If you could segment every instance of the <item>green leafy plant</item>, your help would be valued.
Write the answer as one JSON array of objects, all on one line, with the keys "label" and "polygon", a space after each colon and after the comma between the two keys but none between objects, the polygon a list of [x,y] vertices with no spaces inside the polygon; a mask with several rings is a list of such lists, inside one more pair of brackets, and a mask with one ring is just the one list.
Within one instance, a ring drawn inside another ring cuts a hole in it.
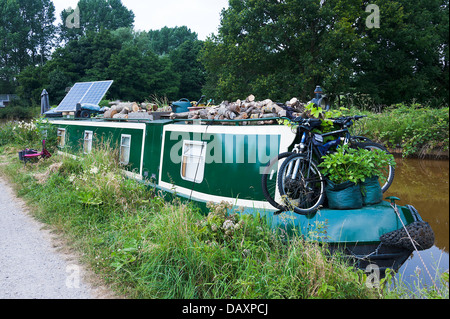
[{"label": "green leafy plant", "polygon": [[341,107],[337,109],[333,109],[326,111],[322,108],[311,102],[305,108],[306,114],[310,117],[319,119],[323,120],[320,129],[316,131],[319,133],[325,133],[333,131],[335,129],[334,124],[331,120],[343,116],[349,110],[345,107]]},{"label": "green leafy plant", "polygon": [[329,154],[323,157],[323,162],[319,166],[323,174],[329,178],[333,183],[342,183],[350,181],[356,184],[363,182],[368,178],[371,178],[379,175],[380,170],[387,165],[395,166],[395,161],[393,156],[381,150],[374,150],[356,149],[350,148],[347,144],[337,150],[337,152]]}]

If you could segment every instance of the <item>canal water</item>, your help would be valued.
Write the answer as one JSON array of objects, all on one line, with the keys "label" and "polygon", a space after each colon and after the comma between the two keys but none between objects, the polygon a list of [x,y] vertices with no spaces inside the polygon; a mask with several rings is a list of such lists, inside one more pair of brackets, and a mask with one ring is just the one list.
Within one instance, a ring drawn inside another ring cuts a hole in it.
[{"label": "canal water", "polygon": [[386,192],[385,197],[390,196],[395,196],[401,198],[399,205],[412,205],[417,209],[424,221],[428,222],[431,226],[435,234],[435,246],[419,253],[415,252],[412,255],[398,271],[397,276],[401,276],[402,280],[412,286],[419,280],[428,285],[432,285],[433,283],[426,269],[430,272],[431,276],[435,279],[436,270],[440,273],[448,271],[449,267],[449,160],[432,160],[406,159],[396,158],[397,165],[395,173],[395,179],[390,189]]}]

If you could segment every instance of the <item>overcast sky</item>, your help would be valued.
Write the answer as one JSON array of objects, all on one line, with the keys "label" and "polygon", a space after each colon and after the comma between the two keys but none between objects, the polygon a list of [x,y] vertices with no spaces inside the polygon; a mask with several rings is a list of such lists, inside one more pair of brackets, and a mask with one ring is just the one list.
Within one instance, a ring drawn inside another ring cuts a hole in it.
[{"label": "overcast sky", "polygon": [[[165,26],[172,27],[181,26],[185,25],[192,31],[197,33],[200,40],[204,40],[212,33],[217,34],[218,27],[220,23],[220,14],[223,8],[228,8],[228,0],[122,0],[123,5],[134,12],[135,16],[135,29],[144,31],[160,29]],[[75,8],[79,0],[53,0],[56,10],[57,23],[60,23],[60,12],[70,7]],[[82,11],[79,16],[82,16]]]}]

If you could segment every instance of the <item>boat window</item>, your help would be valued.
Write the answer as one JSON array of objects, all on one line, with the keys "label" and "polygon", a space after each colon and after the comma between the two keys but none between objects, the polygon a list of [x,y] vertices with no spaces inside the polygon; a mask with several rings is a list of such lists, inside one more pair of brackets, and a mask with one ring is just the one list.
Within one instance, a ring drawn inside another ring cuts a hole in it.
[{"label": "boat window", "polygon": [[122,136],[121,134],[120,156],[120,164],[127,165],[129,164],[130,155],[131,141],[131,135],[127,135],[123,134]]},{"label": "boat window", "polygon": [[92,131],[85,131],[84,134],[84,144],[83,148],[84,154],[88,154],[90,153],[92,149],[92,145],[93,133]]},{"label": "boat window", "polygon": [[58,128],[57,131],[57,143],[58,147],[63,148],[64,148],[65,144],[66,129]]},{"label": "boat window", "polygon": [[191,181],[197,183],[202,183],[204,176],[206,154],[207,144],[206,142],[192,141],[184,141],[183,144],[182,156],[181,167],[181,176],[184,180]]}]

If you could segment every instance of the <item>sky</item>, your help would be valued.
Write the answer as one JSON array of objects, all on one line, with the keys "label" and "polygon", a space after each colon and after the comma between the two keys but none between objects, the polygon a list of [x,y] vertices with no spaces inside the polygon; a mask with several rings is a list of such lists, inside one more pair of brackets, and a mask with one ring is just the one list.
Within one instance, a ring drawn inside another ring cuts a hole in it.
[{"label": "sky", "polygon": [[[220,14],[223,8],[228,8],[228,0],[122,0],[123,5],[134,12],[135,16],[135,30],[145,31],[162,29],[165,26],[169,27],[186,26],[193,32],[197,32],[199,40],[204,40],[213,33],[217,34],[220,23]],[[79,0],[53,0],[56,9],[55,13],[58,25],[60,22],[60,13],[64,10],[70,7],[75,8]],[[79,16],[82,16],[82,11]]]}]

